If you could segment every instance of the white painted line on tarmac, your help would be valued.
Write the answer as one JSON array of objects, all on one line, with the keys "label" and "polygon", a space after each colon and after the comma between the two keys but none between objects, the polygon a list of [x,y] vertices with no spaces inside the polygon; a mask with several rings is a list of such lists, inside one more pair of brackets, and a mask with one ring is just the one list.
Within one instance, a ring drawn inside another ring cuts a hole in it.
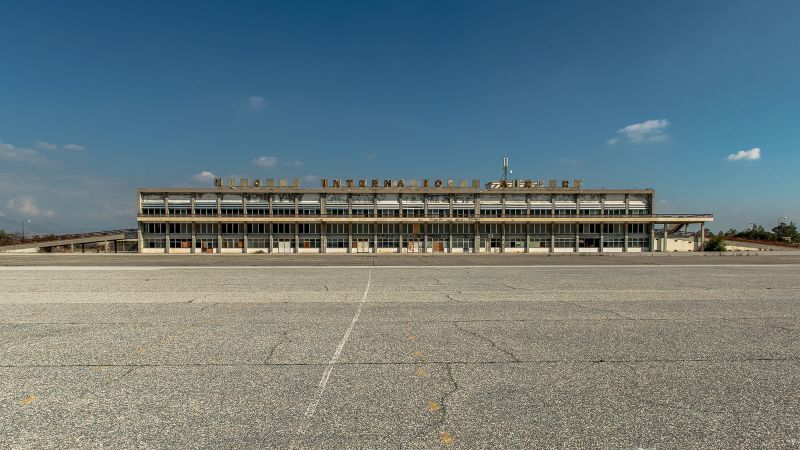
[{"label": "white painted line on tarmac", "polygon": [[569,264],[529,265],[382,265],[378,266],[364,265],[331,265],[271,266],[267,265],[257,266],[221,266],[217,265],[205,266],[65,266],[0,266],[0,271],[144,271],[167,270],[217,270],[222,269],[243,270],[247,269],[258,270],[291,269],[291,270],[352,269],[459,269],[479,268],[585,268],[653,268],[716,267],[800,267],[800,263],[776,264],[771,263],[759,264],[724,264]]},{"label": "white painted line on tarmac", "polygon": [[297,432],[290,444],[289,448],[293,449],[297,448],[297,440],[302,438],[309,423],[310,419],[314,416],[316,409],[320,402],[326,389],[331,373],[341,354],[344,347],[350,336],[360,316],[368,295],[371,284],[372,269],[368,274],[368,281],[363,295],[356,312],[349,326],[332,356],[320,381],[315,395],[305,412]]}]

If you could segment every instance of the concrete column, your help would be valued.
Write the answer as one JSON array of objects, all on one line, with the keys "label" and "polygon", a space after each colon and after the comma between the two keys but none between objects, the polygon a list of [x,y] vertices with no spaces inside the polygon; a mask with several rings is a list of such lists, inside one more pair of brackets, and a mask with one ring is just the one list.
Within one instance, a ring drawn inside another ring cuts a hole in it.
[{"label": "concrete column", "polygon": [[551,222],[550,227],[550,250],[549,248],[550,253],[554,253],[554,236],[555,238],[554,230],[555,224]]},{"label": "concrete column", "polygon": [[243,223],[244,228],[243,231],[243,246],[242,253],[247,253],[248,247],[248,223],[244,222],[246,223]]},{"label": "concrete column", "polygon": [[[503,253],[505,252],[506,243],[505,228],[505,223],[500,223],[501,227],[500,232],[501,236],[501,243],[500,252]],[[504,213],[505,209],[504,204],[504,200],[503,203],[503,209],[501,213],[502,215],[506,215]]]},{"label": "concrete column", "polygon": [[[166,222],[168,223],[165,223],[165,248],[164,252],[169,254],[170,250],[170,236],[169,229],[170,223]],[[82,253],[83,251],[83,244],[81,244],[82,246]]]},{"label": "concrete column", "polygon": [[[320,224],[320,253],[327,253],[327,224],[323,222],[323,223]],[[323,210],[321,208],[321,215]]]},{"label": "concrete column", "polygon": [[668,249],[667,241],[668,239],[668,228],[667,224],[663,224],[663,238],[662,253],[667,253]]},{"label": "concrete column", "polygon": [[[628,252],[629,238],[628,223],[624,223],[624,243],[623,250],[624,252]],[[626,212],[627,210],[627,199],[626,201]]]},{"label": "concrete column", "polygon": [[[423,248],[422,252],[424,253],[427,252],[428,246],[428,224],[426,223],[422,223],[421,222],[420,227],[423,233]],[[425,204],[425,215],[427,218],[427,201]]]},{"label": "concrete column", "polygon": [[[217,226],[218,224],[217,237],[218,240],[217,245],[217,253],[221,253],[222,247],[222,232],[221,227],[222,223],[218,221]],[[219,198],[218,201],[218,212],[220,207],[219,202]]]},{"label": "concrete column", "polygon": [[700,222],[700,242],[699,240],[700,247],[700,251],[704,251],[705,233],[705,226],[704,222]]},{"label": "concrete column", "polygon": [[[452,253],[453,245],[453,236],[452,229],[453,225],[451,222],[449,225],[448,223],[449,239],[449,244],[448,253]],[[452,215],[452,198],[451,200],[451,217]]]},{"label": "concrete column", "polygon": [[651,223],[649,224],[650,230],[650,252],[655,252],[655,223]]},{"label": "concrete column", "polygon": [[580,223],[575,223],[575,231],[574,236],[575,234],[575,240],[574,249],[575,253],[578,253],[580,248],[579,244],[580,230]]},{"label": "concrete column", "polygon": [[373,223],[373,253],[377,254],[378,252],[378,235],[377,233],[378,223]]},{"label": "concrete column", "polygon": [[629,204],[629,194],[625,194],[624,196],[625,206],[625,214],[627,217],[630,213]]},{"label": "concrete column", "polygon": [[[195,254],[196,250],[196,222],[193,221],[191,224],[191,247],[190,252]],[[194,211],[194,207],[192,205],[192,211]]]},{"label": "concrete column", "polygon": [[[74,253],[75,250],[74,245],[75,244],[70,244],[70,252],[73,253]],[[140,251],[141,253],[141,250]]]},{"label": "concrete column", "polygon": [[[604,233],[605,223],[600,223],[599,228],[600,226],[600,236],[599,251],[602,252],[604,251],[604,239],[605,231]],[[601,207],[602,209],[602,205],[601,203]]]},{"label": "concrete column", "polygon": [[242,205],[243,215],[246,216],[248,215],[247,206],[248,205],[247,200],[247,194],[242,193]]},{"label": "concrete column", "polygon": [[[273,253],[273,240],[272,223],[267,223],[268,229],[268,253]],[[271,210],[271,205],[270,208]]]},{"label": "concrete column", "polygon": [[[423,234],[423,246],[422,253],[428,252],[428,230],[427,223],[421,223],[420,228]],[[423,216],[427,221],[429,217],[428,206],[428,195],[423,193],[423,208],[424,208]]]},{"label": "concrete column", "polygon": [[[401,221],[398,225],[399,228],[398,233],[399,240],[398,245],[398,252],[402,254],[403,246],[403,224]],[[401,210],[402,212],[402,208],[401,206]]]},{"label": "concrete column", "polygon": [[474,239],[473,252],[475,253],[479,253],[480,251],[480,225],[477,221],[474,225],[475,225]]},{"label": "concrete column", "polygon": [[[348,235],[348,242],[347,253],[352,253],[352,223],[348,223],[347,225]],[[352,215],[351,211],[349,215]]]},{"label": "concrete column", "polygon": [[[530,194],[526,194],[526,217],[530,217],[531,215],[531,205]],[[527,243],[526,245],[526,252],[527,250]]]},{"label": "concrete column", "polygon": [[[530,232],[530,228],[531,224],[526,222],[525,226],[526,234],[525,241],[525,245],[524,249],[525,253],[529,253]],[[528,216],[530,213],[530,205],[528,202]]]},{"label": "concrete column", "polygon": [[[295,253],[299,253],[300,246],[299,231],[299,223],[295,223],[294,231],[295,249]],[[297,201],[295,204],[295,215],[297,215]]]}]

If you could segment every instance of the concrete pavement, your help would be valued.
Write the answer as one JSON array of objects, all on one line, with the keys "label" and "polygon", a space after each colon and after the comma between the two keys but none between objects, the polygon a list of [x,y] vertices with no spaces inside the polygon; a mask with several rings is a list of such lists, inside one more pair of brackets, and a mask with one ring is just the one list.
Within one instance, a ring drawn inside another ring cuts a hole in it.
[{"label": "concrete pavement", "polygon": [[515,264],[504,267],[474,264],[402,267],[381,258],[354,258],[364,267],[232,267],[227,257],[225,267],[175,267],[174,261],[152,263],[150,259],[115,259],[87,254],[70,266],[64,258],[17,265],[0,258],[0,443],[11,448],[72,447],[467,448],[594,447],[628,448],[689,447],[800,447],[800,284],[800,261],[789,256],[662,258],[541,258],[533,265]]}]

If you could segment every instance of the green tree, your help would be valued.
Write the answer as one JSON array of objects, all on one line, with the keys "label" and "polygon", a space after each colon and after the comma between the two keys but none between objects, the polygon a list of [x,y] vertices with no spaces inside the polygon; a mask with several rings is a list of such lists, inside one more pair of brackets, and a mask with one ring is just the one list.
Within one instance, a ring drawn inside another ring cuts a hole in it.
[{"label": "green tree", "polygon": [[706,242],[704,247],[704,251],[726,251],[726,246],[725,248],[724,240],[722,236],[716,236],[709,238]]},{"label": "green tree", "polygon": [[773,228],[773,232],[778,240],[783,240],[795,243],[800,242],[800,233],[798,233],[796,226],[794,222],[788,223],[790,224],[780,223],[777,227]]}]

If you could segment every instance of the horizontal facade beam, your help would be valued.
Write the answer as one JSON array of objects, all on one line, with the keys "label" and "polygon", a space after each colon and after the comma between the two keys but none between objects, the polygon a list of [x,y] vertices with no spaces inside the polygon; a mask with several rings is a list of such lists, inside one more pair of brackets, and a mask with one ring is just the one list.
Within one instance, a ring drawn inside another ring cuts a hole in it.
[{"label": "horizontal facade beam", "polygon": [[210,222],[221,223],[374,223],[449,223],[458,224],[465,223],[469,224],[492,223],[638,223],[665,224],[693,224],[713,221],[713,215],[694,215],[622,216],[560,216],[538,217],[381,217],[310,216],[224,216],[140,216],[136,219],[142,223],[160,223],[164,222],[173,223]]}]

